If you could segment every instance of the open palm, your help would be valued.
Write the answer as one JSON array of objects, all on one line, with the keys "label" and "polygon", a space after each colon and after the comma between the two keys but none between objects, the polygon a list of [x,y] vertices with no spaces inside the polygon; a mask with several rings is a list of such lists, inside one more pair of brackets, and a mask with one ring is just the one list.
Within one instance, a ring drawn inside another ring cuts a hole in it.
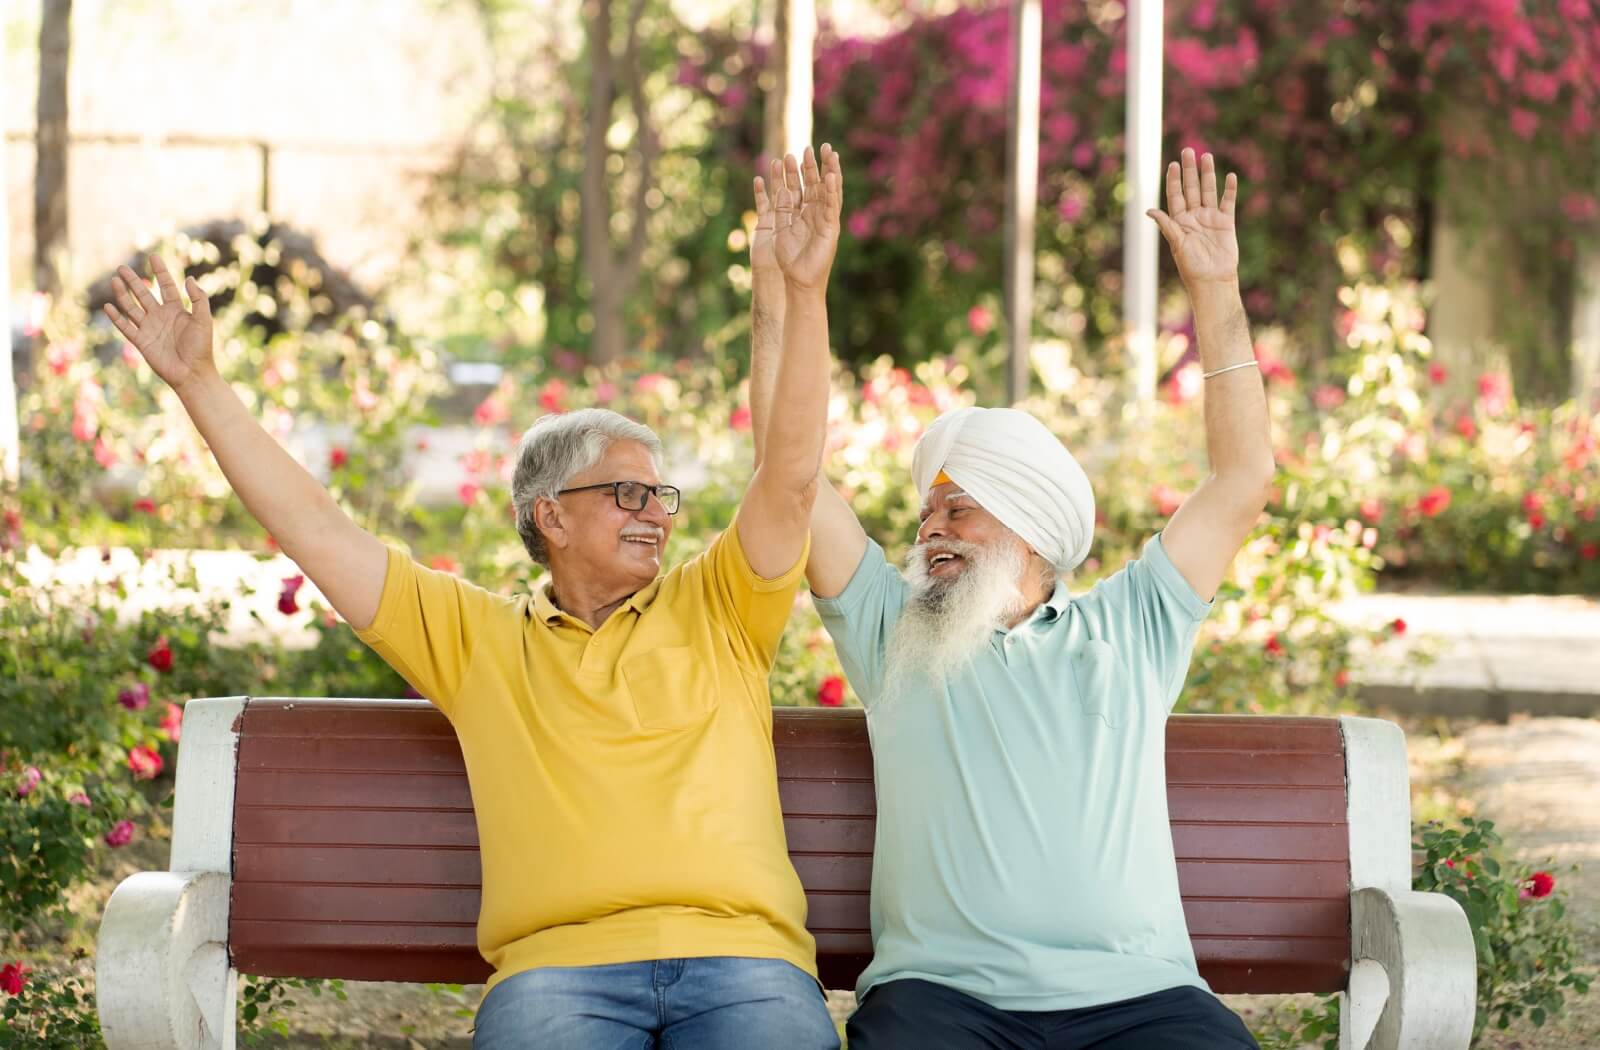
[{"label": "open palm", "polygon": [[1168,212],[1152,208],[1147,212],[1158,224],[1186,284],[1237,279],[1239,251],[1234,222],[1237,191],[1237,177],[1231,173],[1226,176],[1224,193],[1218,198],[1214,157],[1209,153],[1203,154],[1197,168],[1194,149],[1184,149],[1181,164],[1173,161],[1167,169]]},{"label": "open palm", "polygon": [[174,388],[180,387],[212,365],[212,321],[207,298],[193,277],[186,280],[186,287],[193,304],[192,312],[184,307],[177,283],[159,256],[150,256],[149,263],[161,295],[159,302],[147,285],[128,266],[120,266],[112,281],[114,304],[105,304],[105,313],[117,329],[143,356],[157,375]]},{"label": "open palm", "polygon": [[803,180],[800,164],[792,154],[785,156],[782,166],[783,181],[774,194],[775,234],[773,247],[778,264],[792,285],[814,289],[825,288],[839,240],[842,205],[842,177],[837,154],[824,144],[821,171],[811,148],[805,150]]}]

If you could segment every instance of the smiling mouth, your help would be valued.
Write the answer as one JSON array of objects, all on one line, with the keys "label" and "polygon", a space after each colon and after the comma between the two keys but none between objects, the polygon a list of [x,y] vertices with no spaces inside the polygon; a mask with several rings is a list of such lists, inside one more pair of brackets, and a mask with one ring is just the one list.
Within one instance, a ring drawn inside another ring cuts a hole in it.
[{"label": "smiling mouth", "polygon": [[654,551],[659,545],[659,538],[647,537],[629,536],[631,537],[623,537],[623,542],[629,544],[647,547]]},{"label": "smiling mouth", "polygon": [[929,573],[937,573],[942,567],[965,561],[960,555],[949,553],[939,553],[930,557],[928,561]]}]

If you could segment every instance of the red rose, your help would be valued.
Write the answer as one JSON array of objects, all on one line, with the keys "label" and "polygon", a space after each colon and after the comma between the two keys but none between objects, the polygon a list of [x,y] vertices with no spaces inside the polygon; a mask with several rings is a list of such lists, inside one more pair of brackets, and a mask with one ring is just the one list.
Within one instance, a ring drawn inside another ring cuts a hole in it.
[{"label": "red rose", "polygon": [[1491,415],[1498,415],[1505,411],[1509,404],[1511,392],[1509,379],[1504,374],[1488,373],[1481,376],[1478,381],[1479,397],[1486,412]]},{"label": "red rose", "polygon": [[0,968],[0,990],[11,996],[20,995],[26,983],[26,976],[32,969],[25,964],[21,963],[9,963]]},{"label": "red rose", "polygon": [[1334,676],[1334,685],[1338,688],[1342,689],[1348,686],[1351,676],[1348,669],[1342,669]]},{"label": "red rose", "polygon": [[461,484],[458,489],[458,499],[463,506],[469,507],[475,502],[478,495],[481,491],[481,486],[473,482],[469,481]]},{"label": "red rose", "polygon": [[175,703],[168,702],[166,712],[159,724],[159,729],[165,737],[171,741],[176,742],[180,740],[183,707]]},{"label": "red rose", "polygon": [[752,414],[749,407],[741,405],[734,409],[730,417],[730,426],[736,431],[748,431],[752,425]]},{"label": "red rose", "polygon": [[1477,435],[1477,430],[1476,425],[1472,417],[1468,415],[1462,415],[1457,420],[1455,427],[1456,431],[1465,439],[1469,441],[1474,440]]},{"label": "red rose", "polygon": [[131,820],[121,820],[104,835],[104,843],[113,848],[118,848],[127,844],[133,838],[134,826]]},{"label": "red rose", "polygon": [[553,379],[548,382],[539,395],[539,403],[546,412],[555,413],[562,413],[565,409],[565,400],[567,389],[565,382],[560,379]]},{"label": "red rose", "polygon": [[174,662],[174,656],[169,646],[168,640],[163,636],[156,641],[147,652],[146,659],[149,665],[157,671],[164,673],[170,671]]},{"label": "red rose", "polygon": [[1555,883],[1553,876],[1547,872],[1541,871],[1535,873],[1524,883],[1520,893],[1521,899],[1540,899],[1548,896],[1553,890]]},{"label": "red rose", "polygon": [[842,705],[845,691],[845,683],[842,677],[835,675],[831,675],[824,678],[817,689],[817,701],[819,705],[827,707],[837,707]]},{"label": "red rose", "polygon": [[330,451],[330,465],[332,469],[338,469],[342,467],[347,463],[349,458],[347,450],[342,447],[336,446]]},{"label": "red rose", "polygon": [[282,579],[282,590],[278,599],[277,606],[279,612],[285,615],[290,615],[299,611],[299,606],[297,600],[297,592],[303,586],[305,579],[303,573]]},{"label": "red rose", "polygon": [[1377,524],[1383,516],[1383,508],[1381,503],[1378,499],[1369,498],[1361,502],[1358,509],[1361,517],[1369,524]]},{"label": "red rose", "polygon": [[1152,489],[1151,498],[1157,512],[1162,517],[1169,517],[1174,514],[1182,502],[1182,495],[1176,490],[1164,484],[1159,484]]},{"label": "red rose", "polygon": [[140,513],[152,515],[156,513],[156,506],[153,500],[146,498],[141,498],[133,503],[133,509]]},{"label": "red rose", "polygon": [[1582,545],[1579,550],[1579,555],[1583,560],[1590,561],[1596,560],[1600,555],[1600,544],[1593,542],[1589,542]]},{"label": "red rose", "polygon": [[127,763],[135,778],[141,780],[154,779],[164,769],[164,762],[158,751],[143,745],[137,745],[129,751]]},{"label": "red rose", "polygon": [[150,698],[150,689],[146,683],[139,682],[118,692],[117,702],[130,711],[141,711],[148,705]]},{"label": "red rose", "polygon": [[453,574],[459,574],[460,567],[458,562],[446,555],[437,555],[430,559],[429,567],[436,570]]},{"label": "red rose", "polygon": [[1265,645],[1265,651],[1272,656],[1280,656],[1285,652],[1284,648],[1276,634],[1270,636]]},{"label": "red rose", "polygon": [[1427,371],[1428,378],[1431,383],[1436,386],[1442,385],[1448,377],[1448,373],[1442,364],[1435,362],[1429,365]]},{"label": "red rose", "polygon": [[1416,507],[1425,517],[1435,517],[1447,509],[1451,502],[1451,492],[1448,487],[1441,485],[1436,485],[1423,495]]},{"label": "red rose", "polygon": [[994,325],[994,315],[986,306],[979,304],[971,307],[967,314],[967,323],[970,331],[975,335],[982,336],[991,331]]},{"label": "red rose", "polygon": [[1391,632],[1396,636],[1401,636],[1405,634],[1408,628],[1406,621],[1402,618],[1396,618],[1390,625]]}]

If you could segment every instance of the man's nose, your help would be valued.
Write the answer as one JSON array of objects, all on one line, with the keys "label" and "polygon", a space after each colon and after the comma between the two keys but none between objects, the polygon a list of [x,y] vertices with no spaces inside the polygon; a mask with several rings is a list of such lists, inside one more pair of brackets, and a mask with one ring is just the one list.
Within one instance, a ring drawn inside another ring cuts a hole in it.
[{"label": "man's nose", "polygon": [[645,506],[635,513],[639,519],[661,527],[665,526],[671,515],[667,513],[659,497],[651,492],[646,501]]},{"label": "man's nose", "polygon": [[918,531],[918,543],[925,543],[937,538],[947,536],[946,522],[942,514],[934,514],[924,521]]}]

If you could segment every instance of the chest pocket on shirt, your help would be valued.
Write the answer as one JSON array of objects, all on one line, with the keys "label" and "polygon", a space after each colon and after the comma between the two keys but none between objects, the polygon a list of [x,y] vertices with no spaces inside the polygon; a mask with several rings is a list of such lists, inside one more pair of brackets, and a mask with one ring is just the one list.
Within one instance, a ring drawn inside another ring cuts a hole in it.
[{"label": "chest pocket on shirt", "polygon": [[1116,695],[1116,651],[1109,643],[1095,639],[1086,639],[1072,656],[1071,663],[1077,694],[1077,699],[1083,714],[1098,717],[1109,727],[1117,728],[1121,721],[1121,706],[1124,699]]},{"label": "chest pocket on shirt", "polygon": [[699,662],[690,646],[660,647],[624,660],[621,666],[639,723],[645,729],[666,730],[683,729],[702,721],[712,712],[716,701],[709,676],[698,666]]}]

